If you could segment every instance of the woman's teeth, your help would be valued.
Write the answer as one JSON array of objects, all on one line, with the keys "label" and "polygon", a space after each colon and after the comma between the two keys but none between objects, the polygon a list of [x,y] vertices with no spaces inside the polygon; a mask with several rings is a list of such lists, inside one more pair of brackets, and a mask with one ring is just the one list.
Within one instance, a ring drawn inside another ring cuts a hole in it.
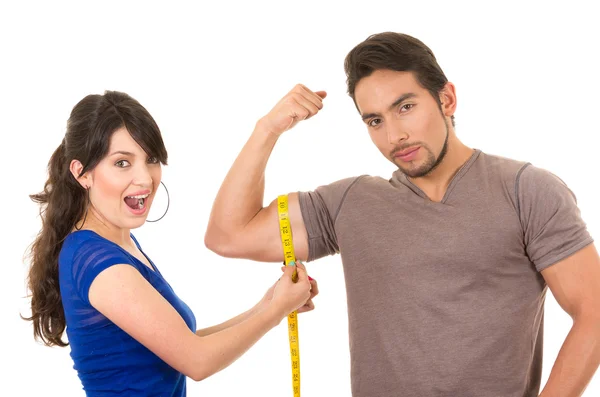
[{"label": "woman's teeth", "polygon": [[[144,209],[145,200],[150,195],[148,194],[143,194],[145,195],[126,196],[126,202],[128,198],[129,199],[128,206],[129,204],[132,208],[142,210],[140,209]],[[133,203],[132,200],[136,200],[137,200],[137,204],[136,208],[134,206],[135,201]]]}]

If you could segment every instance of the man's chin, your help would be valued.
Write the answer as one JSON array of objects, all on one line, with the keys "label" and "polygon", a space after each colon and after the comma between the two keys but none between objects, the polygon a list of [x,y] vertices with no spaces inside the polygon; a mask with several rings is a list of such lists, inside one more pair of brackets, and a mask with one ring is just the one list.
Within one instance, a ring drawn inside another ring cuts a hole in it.
[{"label": "man's chin", "polygon": [[430,173],[433,167],[425,166],[409,168],[408,168],[401,166],[396,163],[395,163],[398,167],[400,171],[408,177],[413,178],[418,178],[423,177]]}]

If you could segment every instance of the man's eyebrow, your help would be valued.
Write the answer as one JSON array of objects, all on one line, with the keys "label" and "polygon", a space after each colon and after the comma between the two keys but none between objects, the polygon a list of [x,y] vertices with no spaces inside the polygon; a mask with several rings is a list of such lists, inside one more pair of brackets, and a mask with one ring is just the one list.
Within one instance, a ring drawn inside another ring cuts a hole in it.
[{"label": "man's eyebrow", "polygon": [[[393,102],[387,109],[391,109],[397,106],[406,100],[410,98],[416,97],[416,93],[407,93],[402,95]],[[370,118],[375,117],[381,116],[381,114],[379,113],[365,113],[367,114],[362,114],[361,117],[363,121]]]}]

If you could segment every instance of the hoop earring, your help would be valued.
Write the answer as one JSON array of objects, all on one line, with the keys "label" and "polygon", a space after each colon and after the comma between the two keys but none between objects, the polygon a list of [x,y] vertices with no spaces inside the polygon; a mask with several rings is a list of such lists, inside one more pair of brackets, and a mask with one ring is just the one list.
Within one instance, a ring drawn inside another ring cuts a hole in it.
[{"label": "hoop earring", "polygon": [[165,190],[167,194],[167,207],[165,211],[161,217],[155,220],[146,220],[146,222],[157,222],[163,218],[167,213],[170,205],[170,196],[165,184],[161,181],[161,183],[165,189]]},{"label": "hoop earring", "polygon": [[90,202],[89,187],[86,187],[86,192],[87,200],[86,209],[83,221],[81,225],[82,226],[78,228],[76,223],[75,225],[75,229],[79,231],[82,229],[87,217]]}]

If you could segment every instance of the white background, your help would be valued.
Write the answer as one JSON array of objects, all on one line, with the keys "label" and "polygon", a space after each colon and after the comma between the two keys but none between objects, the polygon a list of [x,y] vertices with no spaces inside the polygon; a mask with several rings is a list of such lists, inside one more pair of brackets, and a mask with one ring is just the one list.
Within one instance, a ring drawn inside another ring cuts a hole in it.
[{"label": "white background", "polygon": [[[215,324],[250,308],[279,275],[279,265],[221,258],[204,248],[203,238],[212,201],[227,170],[259,118],[299,81],[312,89],[329,91],[322,113],[285,134],[275,150],[267,170],[266,201],[286,192],[312,189],[321,184],[364,173],[389,177],[394,168],[376,151],[346,91],[343,61],[347,51],[371,34],[389,30],[412,34],[432,48],[449,80],[457,85],[457,135],[468,145],[493,154],[529,161],[560,176],[576,194],[583,215],[593,236],[600,235],[600,213],[598,209],[598,111],[600,86],[597,14],[585,2],[458,2],[344,1],[335,6],[324,0],[317,2],[211,2],[207,5],[173,2],[166,5],[149,2],[25,2],[0,6],[0,112],[3,164],[0,199],[1,291],[3,381],[0,385],[0,395],[16,395],[77,396],[83,394],[67,348],[48,348],[33,342],[31,324],[19,319],[19,312],[26,313],[23,254],[41,226],[36,207],[27,197],[43,188],[47,161],[62,139],[70,110],[85,95],[111,89],[127,92],[142,103],[159,122],[169,154],[170,164],[162,174],[171,194],[171,209],[163,220],[134,231],[142,245],[183,300],[193,308],[200,328]],[[343,274],[339,257],[328,257],[309,265],[309,273],[319,281],[321,292],[314,312],[299,317],[303,396],[350,396],[347,320]],[[285,320],[231,367],[199,383],[188,381],[190,396],[242,395],[291,396],[289,353]],[[571,322],[549,293],[546,310],[543,385]],[[594,377],[585,396],[600,394],[600,375]],[[291,178],[283,180],[284,165]]]}]

